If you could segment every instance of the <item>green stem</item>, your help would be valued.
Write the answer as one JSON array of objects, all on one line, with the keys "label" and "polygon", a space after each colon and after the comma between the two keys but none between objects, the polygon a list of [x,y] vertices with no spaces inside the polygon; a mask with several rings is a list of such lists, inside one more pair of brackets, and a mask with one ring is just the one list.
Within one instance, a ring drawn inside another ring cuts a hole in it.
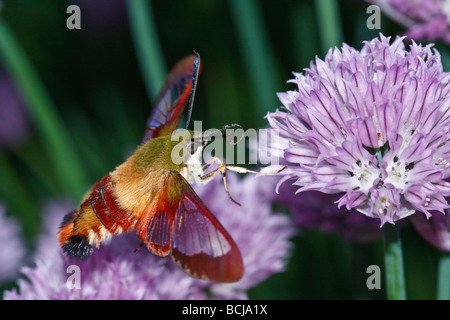
[{"label": "green stem", "polygon": [[20,219],[23,232],[26,237],[31,239],[39,228],[39,222],[40,224],[38,213],[34,205],[34,200],[26,187],[26,182],[20,176],[5,154],[0,150],[0,174],[1,178],[0,189],[0,194],[2,201],[6,205],[6,209]]},{"label": "green stem", "polygon": [[58,178],[60,184],[65,192],[68,192],[74,199],[78,200],[83,194],[88,186],[86,177],[78,157],[77,153],[74,149],[68,133],[58,113],[57,109],[45,89],[31,63],[4,19],[0,16],[0,56],[5,66],[11,75],[25,100],[28,111],[41,136],[43,146],[50,160]]},{"label": "green stem", "polygon": [[338,4],[336,0],[315,0],[319,34],[320,41],[322,50],[326,52],[330,48],[336,46],[341,46],[343,39],[343,34],[341,26],[339,12],[339,8]]},{"label": "green stem", "polygon": [[158,37],[150,4],[148,0],[128,0],[127,5],[131,30],[137,56],[140,68],[148,95],[151,102],[153,102],[162,86],[167,73],[163,56]]},{"label": "green stem", "polygon": [[257,107],[256,110],[256,116],[259,120],[259,124],[265,123],[264,118],[268,112],[273,110],[279,105],[276,94],[278,80],[275,65],[275,59],[268,39],[263,20],[263,16],[259,6],[259,1],[251,0],[230,0],[230,7],[236,32],[240,45],[246,71],[249,78],[252,94]]},{"label": "green stem", "polygon": [[390,300],[406,300],[406,292],[404,272],[402,248],[400,233],[398,225],[385,224],[383,227],[384,236],[385,258],[385,266],[387,289],[387,298]]},{"label": "green stem", "polygon": [[437,300],[450,300],[450,253],[445,252],[441,254],[439,261],[438,268],[438,273],[437,294]]},{"label": "green stem", "polygon": [[304,66],[309,66],[310,61],[316,56],[319,51],[319,43],[317,27],[317,22],[315,14],[315,8],[308,2],[298,1],[294,9],[291,13],[291,22],[293,37],[292,45],[294,46],[297,67]]}]

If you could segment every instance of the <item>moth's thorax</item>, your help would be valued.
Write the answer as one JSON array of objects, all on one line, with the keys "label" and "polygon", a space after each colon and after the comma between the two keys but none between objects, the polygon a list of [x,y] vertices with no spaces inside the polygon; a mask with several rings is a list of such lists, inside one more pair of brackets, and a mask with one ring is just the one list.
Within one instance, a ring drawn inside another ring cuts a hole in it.
[{"label": "moth's thorax", "polygon": [[171,136],[161,136],[153,139],[138,147],[133,156],[134,167],[137,171],[145,173],[150,171],[173,170],[179,171],[181,163],[175,163],[172,160],[172,151],[174,147],[181,143],[183,146],[185,143],[184,141],[178,142],[172,141]]},{"label": "moth's thorax", "polygon": [[190,183],[198,183],[196,184],[206,183],[200,178],[203,174],[202,157],[203,148],[201,138],[198,133],[187,131],[182,135],[177,137],[165,136],[156,138],[149,141],[137,149],[133,157],[134,169],[144,175],[170,170],[179,171],[182,176]]}]

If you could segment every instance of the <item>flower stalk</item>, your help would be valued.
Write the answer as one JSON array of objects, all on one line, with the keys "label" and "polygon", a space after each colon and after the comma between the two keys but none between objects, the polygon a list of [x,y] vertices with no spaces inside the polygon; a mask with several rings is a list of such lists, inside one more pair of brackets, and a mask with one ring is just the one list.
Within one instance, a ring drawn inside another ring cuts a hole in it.
[{"label": "flower stalk", "polygon": [[320,38],[322,50],[332,47],[337,46],[342,42],[343,38],[339,12],[339,7],[337,1],[333,0],[316,0],[315,4],[317,15],[318,25],[318,29],[320,34]]},{"label": "flower stalk", "polygon": [[258,1],[249,1],[233,0],[229,2],[232,17],[236,31],[236,35],[239,40],[244,62],[244,66],[250,80],[252,94],[255,100],[256,106],[257,118],[262,119],[276,102],[276,96],[272,93],[277,91],[277,75],[275,59],[265,28],[262,13]]},{"label": "flower stalk", "polygon": [[142,0],[136,0],[132,1],[127,1],[127,5],[131,31],[136,51],[137,56],[144,82],[150,101],[154,100],[164,82],[165,76],[167,73],[165,69],[165,63],[157,33],[152,11],[149,3]]},{"label": "flower stalk", "polygon": [[387,298],[390,300],[406,300],[406,290],[404,274],[403,258],[400,231],[398,225],[385,224],[383,227],[385,254],[385,269],[387,289]]},{"label": "flower stalk", "polygon": [[443,252],[440,257],[438,265],[438,272],[437,295],[437,300],[450,300],[450,253],[446,252]]}]

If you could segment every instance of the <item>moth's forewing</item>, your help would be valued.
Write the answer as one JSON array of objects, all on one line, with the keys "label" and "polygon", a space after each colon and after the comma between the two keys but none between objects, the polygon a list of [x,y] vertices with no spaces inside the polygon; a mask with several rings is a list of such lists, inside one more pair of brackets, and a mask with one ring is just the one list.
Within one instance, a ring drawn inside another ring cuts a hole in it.
[{"label": "moth's forewing", "polygon": [[198,74],[200,70],[200,56],[196,53],[185,58],[178,62],[167,77],[165,83],[156,100],[152,113],[147,121],[146,130],[142,142],[143,143],[158,136],[169,135],[178,127],[185,108],[187,107],[186,114],[187,122],[189,122],[197,80]]}]

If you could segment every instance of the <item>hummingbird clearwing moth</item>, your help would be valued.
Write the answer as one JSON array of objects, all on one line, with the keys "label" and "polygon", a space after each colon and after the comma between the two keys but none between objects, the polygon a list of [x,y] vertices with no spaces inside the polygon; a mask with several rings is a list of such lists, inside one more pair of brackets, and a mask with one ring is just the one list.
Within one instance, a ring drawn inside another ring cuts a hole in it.
[{"label": "hummingbird clearwing moth", "polygon": [[208,174],[204,174],[205,165],[201,161],[202,142],[190,139],[183,140],[189,156],[181,164],[175,164],[171,158],[171,151],[179,141],[172,141],[171,135],[178,127],[182,116],[187,110],[187,124],[189,124],[200,66],[200,56],[196,52],[177,63],[168,76],[155,104],[153,111],[148,120],[145,133],[141,143],[133,154],[127,160],[97,182],[84,197],[79,207],[64,217],[58,234],[60,245],[66,254],[85,260],[92,252],[94,247],[99,247],[102,242],[116,235],[134,230],[139,238],[153,254],[163,257],[169,256],[191,276],[218,282],[236,282],[242,277],[244,270],[241,254],[235,242],[222,225],[206,207],[190,185],[190,181],[208,182],[218,171],[224,174],[226,166],[217,159],[212,159],[219,164],[219,168]]}]

